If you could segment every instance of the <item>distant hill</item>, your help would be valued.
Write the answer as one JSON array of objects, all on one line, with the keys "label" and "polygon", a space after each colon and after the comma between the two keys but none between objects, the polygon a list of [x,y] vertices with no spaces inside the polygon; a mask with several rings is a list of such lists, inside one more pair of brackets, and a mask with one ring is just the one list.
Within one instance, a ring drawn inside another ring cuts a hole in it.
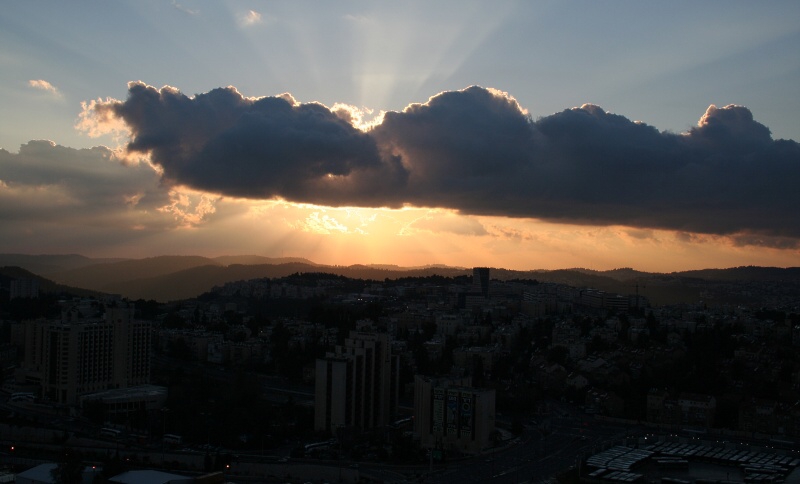
[{"label": "distant hill", "polygon": [[648,273],[630,270],[597,271],[582,269],[544,270],[526,271],[517,271],[502,269],[492,269],[492,278],[501,280],[518,279],[532,279],[541,282],[563,284],[579,288],[591,288],[608,292],[626,295],[638,294],[646,298],[653,304],[658,305],[685,302],[697,302],[700,298],[700,290],[688,284],[679,277],[667,276],[657,273]]},{"label": "distant hill", "polygon": [[38,281],[40,293],[51,293],[59,294],[63,293],[70,294],[77,296],[98,296],[102,295],[101,293],[81,288],[67,286],[56,283],[46,278],[40,276],[20,267],[12,266],[4,266],[0,268],[0,289],[4,290],[8,290],[11,281],[23,279],[32,279]]},{"label": "distant hill", "polygon": [[491,269],[491,277],[494,279],[506,280],[513,279],[534,279],[541,282],[548,282],[571,285],[577,287],[589,287],[598,289],[609,290],[604,288],[612,286],[622,286],[619,281],[605,275],[601,272],[589,273],[584,272],[573,269],[567,269],[544,271],[518,271],[503,269]]},{"label": "distant hill", "polygon": [[226,266],[237,264],[242,265],[280,264],[291,263],[302,263],[310,265],[318,265],[307,259],[299,257],[284,257],[276,258],[254,255],[243,255],[239,256],[219,256],[212,259],[221,265]]},{"label": "distant hill", "polygon": [[284,277],[299,272],[315,272],[317,267],[307,264],[295,263],[269,264],[247,265],[237,264],[226,266],[205,265],[190,268],[159,276],[118,282],[107,286],[112,292],[136,299],[152,299],[160,301],[178,300],[192,298],[210,290],[215,286],[220,286],[228,282],[265,278],[275,278]]},{"label": "distant hill", "polygon": [[151,258],[125,260],[118,262],[101,263],[50,274],[51,278],[59,283],[111,293],[118,293],[113,289],[121,283],[141,279],[163,276],[191,268],[208,265],[216,266],[221,265],[212,259],[196,256],[160,256]]},{"label": "distant hill", "polygon": [[[281,278],[295,273],[322,272],[358,279],[383,281],[409,277],[427,277],[435,275],[447,277],[470,276],[473,269],[435,265],[408,268],[389,264],[338,266],[321,265],[300,257],[274,258],[252,255],[209,258],[197,256],[163,256],[150,258],[113,260],[88,258],[78,255],[61,255],[23,256],[16,254],[0,254],[0,261],[9,260],[20,261],[19,265],[28,271],[46,276],[54,284],[120,295],[134,299],[142,298],[166,301],[192,298],[228,282],[261,278]],[[523,279],[564,284],[580,288],[586,287],[622,294],[641,294],[655,304],[699,301],[701,289],[695,281],[787,281],[800,282],[800,268],[738,267],[727,269],[710,269],[669,273],[647,273],[628,268],[600,271],[585,269],[537,270],[521,271],[499,268],[491,268],[491,278],[501,280]]]},{"label": "distant hill", "polygon": [[465,270],[453,270],[451,275],[436,269],[419,269],[408,271],[391,271],[363,266],[326,266],[296,262],[277,264],[271,264],[215,266],[207,265],[195,267],[156,277],[123,281],[105,286],[109,292],[121,294],[134,299],[142,298],[163,301],[192,298],[210,290],[215,286],[220,286],[230,282],[263,278],[281,278],[297,273],[324,272],[355,279],[374,280],[395,279],[401,277],[423,277],[436,274],[452,276],[465,274]]},{"label": "distant hill", "polygon": [[629,281],[638,278],[651,276],[653,274],[634,270],[631,268],[621,268],[604,271],[597,271],[589,269],[579,268],[568,269],[568,270],[587,274],[600,275],[618,280],[619,281]]},{"label": "distant hill", "polygon": [[47,276],[50,274],[67,271],[101,263],[119,262],[126,259],[94,259],[75,254],[57,255],[38,255],[16,254],[0,254],[0,267],[20,267],[37,274]]},{"label": "distant hill", "polygon": [[727,281],[785,281],[800,282],[800,267],[785,268],[769,267],[746,266],[724,269],[708,269],[678,272],[672,273],[675,275],[706,280]]},{"label": "distant hill", "polygon": [[438,269],[462,271],[469,271],[471,275],[472,269],[469,269],[461,267],[455,267],[439,264],[433,264],[420,266],[404,267],[394,264],[368,264],[367,267],[378,269],[400,271],[427,270],[434,269]]}]

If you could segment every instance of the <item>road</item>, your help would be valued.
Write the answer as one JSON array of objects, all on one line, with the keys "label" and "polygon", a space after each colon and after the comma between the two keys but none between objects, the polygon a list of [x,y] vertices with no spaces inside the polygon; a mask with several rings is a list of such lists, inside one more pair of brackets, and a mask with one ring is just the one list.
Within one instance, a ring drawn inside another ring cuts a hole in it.
[{"label": "road", "polygon": [[424,482],[429,483],[474,482],[507,483],[542,482],[561,472],[578,465],[586,457],[622,441],[629,435],[636,435],[645,432],[643,427],[633,427],[599,421],[581,414],[561,411],[561,416],[546,418],[538,425],[529,425],[521,437],[502,447],[482,455],[464,459],[453,460],[433,467],[420,466],[413,468],[401,468],[376,464],[361,464],[362,474],[388,482]]},{"label": "road", "polygon": [[[642,429],[633,429],[596,420],[564,405],[555,403],[547,416],[541,417],[539,421],[528,426],[520,438],[502,447],[480,456],[448,461],[431,468],[425,465],[411,466],[398,466],[376,463],[359,463],[362,475],[388,482],[450,482],[454,481],[507,483],[528,482],[539,482],[575,465],[585,457],[623,439],[629,433],[643,433]],[[313,386],[292,384],[280,378],[259,376],[259,383],[264,394],[277,399],[290,399],[301,404],[313,401]],[[51,428],[59,428],[77,433],[87,432],[87,423],[61,417],[38,415],[39,423]],[[278,464],[274,459],[252,456],[241,456],[240,464],[273,468]],[[352,463],[343,461],[335,464],[304,460],[282,463],[282,467],[298,470],[296,466],[312,465],[349,467]],[[229,379],[231,375],[223,369],[204,368],[211,378]],[[142,455],[152,454],[152,462],[159,460],[155,455],[164,453],[157,450],[138,448],[138,453]],[[196,455],[188,454],[180,458],[196,460]],[[180,460],[178,455],[172,455],[171,459]],[[182,363],[188,367],[192,363]]]}]

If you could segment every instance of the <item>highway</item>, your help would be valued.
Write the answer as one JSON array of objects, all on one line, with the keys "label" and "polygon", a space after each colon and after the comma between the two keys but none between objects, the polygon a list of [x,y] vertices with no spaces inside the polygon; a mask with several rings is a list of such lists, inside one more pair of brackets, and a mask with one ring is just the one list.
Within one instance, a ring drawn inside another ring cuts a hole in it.
[{"label": "highway", "polygon": [[643,433],[644,427],[631,428],[621,425],[598,421],[588,416],[561,411],[563,416],[542,419],[541,425],[529,425],[520,438],[514,440],[499,448],[478,456],[453,460],[433,466],[417,466],[413,468],[361,463],[362,475],[389,482],[408,482],[447,483],[451,482],[532,483],[545,482],[556,474],[578,465],[585,457],[623,441],[626,436]]}]

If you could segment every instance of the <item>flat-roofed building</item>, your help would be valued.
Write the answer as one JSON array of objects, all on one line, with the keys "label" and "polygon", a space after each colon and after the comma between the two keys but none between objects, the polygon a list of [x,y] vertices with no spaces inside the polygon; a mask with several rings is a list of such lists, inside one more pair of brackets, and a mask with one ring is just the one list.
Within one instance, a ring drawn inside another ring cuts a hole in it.
[{"label": "flat-roofed building", "polygon": [[166,387],[153,385],[140,385],[131,387],[104,391],[83,395],[79,398],[81,406],[88,402],[99,402],[102,406],[104,415],[110,419],[118,415],[129,415],[144,411],[145,412],[161,409],[167,401],[168,391]]},{"label": "flat-roofed building", "polygon": [[450,450],[472,454],[478,453],[490,446],[495,430],[495,390],[471,388],[471,378],[434,378],[418,375],[415,377],[414,432],[419,437],[421,447],[445,451]]},{"label": "flat-roofed building", "polygon": [[323,358],[316,360],[315,402],[315,430],[335,434],[339,428],[351,428],[366,430],[388,425],[396,414],[399,389],[399,357],[392,354],[387,333],[380,333],[351,331],[344,345],[338,345]]},{"label": "flat-roofed building", "polygon": [[106,390],[148,384],[150,379],[151,327],[150,322],[133,320],[133,308],[118,300],[106,306],[104,318],[87,318],[79,311],[70,309],[62,313],[62,318],[56,321],[44,320],[31,321],[24,324],[24,338],[25,344],[23,365],[17,372],[17,383],[40,385],[43,399],[62,404],[76,404],[80,395]]},{"label": "flat-roofed building", "polygon": [[490,269],[485,267],[477,267],[473,269],[472,288],[472,292],[480,294],[485,298],[489,298]]}]

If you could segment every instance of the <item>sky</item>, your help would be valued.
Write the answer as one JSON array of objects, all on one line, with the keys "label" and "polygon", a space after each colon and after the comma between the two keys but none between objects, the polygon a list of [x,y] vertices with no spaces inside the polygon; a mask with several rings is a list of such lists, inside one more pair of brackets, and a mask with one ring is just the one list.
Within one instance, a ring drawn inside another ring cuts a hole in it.
[{"label": "sky", "polygon": [[483,266],[523,270],[581,267],[598,270],[626,267],[657,272],[750,265],[800,267],[800,2],[480,1],[260,1],[138,0],[106,2],[5,2],[0,13],[0,252],[142,258],[160,255],[253,255],[305,257],[320,264],[369,264]]}]

